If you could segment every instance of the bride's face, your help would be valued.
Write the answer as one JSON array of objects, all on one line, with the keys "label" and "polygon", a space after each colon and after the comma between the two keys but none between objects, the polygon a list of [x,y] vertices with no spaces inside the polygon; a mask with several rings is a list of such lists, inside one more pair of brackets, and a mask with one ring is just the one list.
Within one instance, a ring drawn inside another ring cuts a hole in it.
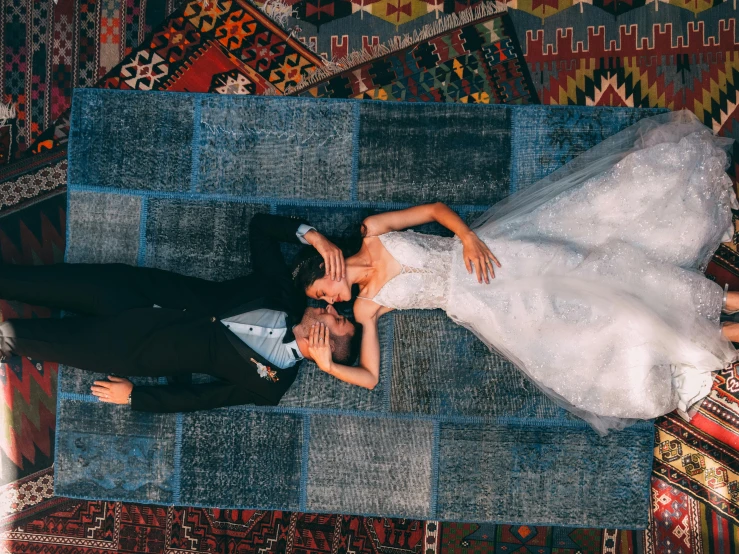
[{"label": "bride's face", "polygon": [[329,278],[325,277],[313,282],[305,291],[307,296],[314,299],[326,301],[329,304],[351,300],[351,288],[345,277],[338,281],[334,281]]}]

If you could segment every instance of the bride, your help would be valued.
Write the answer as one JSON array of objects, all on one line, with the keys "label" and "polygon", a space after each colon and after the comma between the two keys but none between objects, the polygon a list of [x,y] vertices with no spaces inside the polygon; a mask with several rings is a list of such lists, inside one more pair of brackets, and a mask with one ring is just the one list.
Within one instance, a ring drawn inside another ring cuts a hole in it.
[{"label": "bride", "polygon": [[[602,142],[548,177],[495,205],[469,227],[443,203],[430,204],[368,217],[361,228],[363,238],[360,251],[345,260],[337,280],[331,279],[320,255],[303,259],[293,273],[297,285],[310,297],[332,303],[350,300],[352,285],[360,287],[353,313],[364,328],[358,367],[333,364],[328,347],[328,330],[321,325],[310,330],[312,355],[320,369],[349,383],[372,389],[379,381],[380,355],[377,319],[393,309],[444,309],[450,318],[507,358],[555,402],[587,421],[600,434],[676,410],[684,413],[710,392],[713,374],[738,358],[731,341],[739,341],[739,323],[720,324],[720,312],[739,310],[739,293],[727,292],[701,274],[719,243],[729,239],[733,231],[731,209],[739,206],[726,170],[729,140],[716,137],[688,111],[647,118]],[[451,238],[426,235],[403,229],[435,220],[456,234]]]}]

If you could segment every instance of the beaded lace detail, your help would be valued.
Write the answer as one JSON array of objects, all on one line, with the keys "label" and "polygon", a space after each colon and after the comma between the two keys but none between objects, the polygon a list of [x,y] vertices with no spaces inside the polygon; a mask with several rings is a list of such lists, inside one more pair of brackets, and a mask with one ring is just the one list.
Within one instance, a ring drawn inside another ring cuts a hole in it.
[{"label": "beaded lace detail", "polygon": [[386,249],[401,266],[401,272],[384,284],[372,300],[378,304],[395,309],[424,309],[445,308],[447,303],[452,253],[455,245],[461,244],[455,239],[423,234],[409,231],[387,233],[378,237]]}]

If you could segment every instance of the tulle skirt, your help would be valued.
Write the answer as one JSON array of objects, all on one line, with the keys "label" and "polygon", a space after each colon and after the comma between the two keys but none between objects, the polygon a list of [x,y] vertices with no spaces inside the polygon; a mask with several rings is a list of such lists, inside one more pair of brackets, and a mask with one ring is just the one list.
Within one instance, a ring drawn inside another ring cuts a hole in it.
[{"label": "tulle skirt", "polygon": [[474,332],[484,342],[507,357],[553,400],[589,422],[600,434],[679,409],[683,414],[710,391],[713,373],[737,359],[735,347],[721,335],[719,322],[724,290],[701,274],[715,249],[733,233],[731,208],[738,205],[726,168],[729,140],[716,137],[690,113],[685,111],[651,117],[613,136],[543,180],[495,205],[472,225],[502,264],[492,285],[480,285],[465,270],[460,247],[453,262],[447,312],[453,320]]}]

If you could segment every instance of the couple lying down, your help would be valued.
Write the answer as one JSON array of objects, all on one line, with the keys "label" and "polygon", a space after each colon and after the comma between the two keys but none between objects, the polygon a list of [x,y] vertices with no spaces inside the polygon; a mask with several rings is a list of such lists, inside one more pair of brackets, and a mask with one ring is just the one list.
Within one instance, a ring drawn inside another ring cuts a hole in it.
[{"label": "couple lying down", "polygon": [[[733,234],[732,209],[739,206],[726,172],[728,140],[716,137],[687,111],[647,118],[604,141],[546,178],[496,204],[470,226],[444,204],[436,203],[371,216],[363,220],[359,250],[348,256],[305,221],[258,214],[250,224],[252,275],[218,283],[160,270],[119,265],[62,264],[39,267],[2,266],[0,273],[0,297],[61,308],[81,315],[60,319],[9,320],[0,325],[0,351],[3,356],[22,355],[113,375],[92,385],[92,393],[104,402],[129,403],[134,410],[187,411],[239,404],[277,404],[294,380],[301,360],[312,359],[322,370],[348,383],[373,389],[379,381],[380,358],[377,320],[392,309],[439,309],[504,356],[559,405],[587,421],[600,434],[676,410],[683,413],[709,393],[713,374],[738,358],[732,341],[739,341],[739,323],[720,323],[721,312],[739,311],[739,293],[726,291],[701,274],[719,243]],[[281,241],[309,244],[292,270],[286,266],[278,247]],[[405,229],[435,220],[455,234],[450,238],[428,235]],[[167,376],[169,385],[135,387],[125,376]],[[351,300],[353,288],[359,291],[353,303],[355,323],[337,313],[331,304]],[[212,383],[192,384],[191,373],[208,373],[218,379]],[[326,302],[326,308],[305,307],[305,296]]]}]

